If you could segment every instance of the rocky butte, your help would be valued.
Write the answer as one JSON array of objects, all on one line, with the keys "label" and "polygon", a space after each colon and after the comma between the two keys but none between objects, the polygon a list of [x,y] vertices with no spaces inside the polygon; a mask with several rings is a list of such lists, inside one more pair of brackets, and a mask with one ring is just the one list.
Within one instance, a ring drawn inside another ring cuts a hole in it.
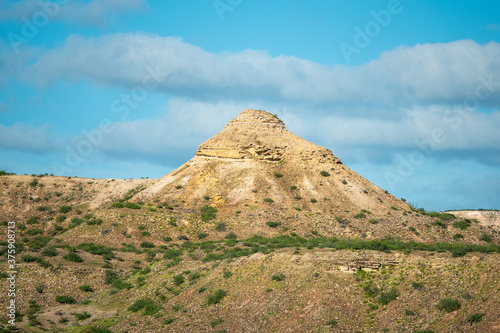
[{"label": "rocky butte", "polygon": [[[0,175],[0,254],[1,270],[0,289],[9,290],[8,260],[12,260],[6,228],[15,225],[16,327],[18,332],[80,332],[84,333],[143,332],[406,332],[416,333],[500,332],[500,250],[498,212],[426,212],[398,199],[348,168],[329,150],[302,139],[289,132],[279,118],[265,111],[245,110],[213,137],[200,145],[193,158],[160,179],[94,179],[71,177]],[[5,311],[0,316],[0,333],[13,331]],[[9,304],[8,293],[0,293],[0,304]]]}]

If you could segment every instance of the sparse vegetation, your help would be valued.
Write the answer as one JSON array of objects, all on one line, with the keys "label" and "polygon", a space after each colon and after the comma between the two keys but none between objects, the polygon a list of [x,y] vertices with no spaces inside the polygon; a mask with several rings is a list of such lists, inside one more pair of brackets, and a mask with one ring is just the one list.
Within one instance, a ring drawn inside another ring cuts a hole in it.
[{"label": "sparse vegetation", "polygon": [[320,175],[325,176],[323,177],[327,177],[331,175],[326,171],[322,170],[324,171],[320,171]]},{"label": "sparse vegetation", "polygon": [[480,322],[485,314],[483,313],[473,313],[475,314],[471,314],[467,319],[467,322],[470,323],[471,327],[474,323],[476,323]]},{"label": "sparse vegetation", "polygon": [[210,220],[215,219],[216,215],[216,214],[218,211],[216,208],[208,205],[204,205],[204,206],[200,208],[201,212],[201,220],[205,222],[209,222]]},{"label": "sparse vegetation", "polygon": [[222,289],[218,289],[213,293],[208,295],[206,299],[207,304],[210,305],[219,303],[227,294],[227,291],[226,291]]},{"label": "sparse vegetation", "polygon": [[76,302],[76,301],[72,296],[64,295],[59,295],[55,297],[55,301],[62,304],[72,304]]}]

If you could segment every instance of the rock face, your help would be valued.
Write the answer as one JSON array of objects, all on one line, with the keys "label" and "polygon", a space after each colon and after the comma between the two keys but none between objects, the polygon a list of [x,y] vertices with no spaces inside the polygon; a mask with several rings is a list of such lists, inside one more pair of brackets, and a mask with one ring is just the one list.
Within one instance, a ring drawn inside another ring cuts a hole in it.
[{"label": "rock face", "polygon": [[184,206],[197,209],[204,204],[210,204],[222,211],[226,210],[233,215],[235,211],[246,211],[251,204],[273,203],[275,209],[270,209],[265,212],[249,212],[250,215],[266,216],[272,211],[288,209],[312,211],[316,213],[332,213],[336,212],[368,210],[374,213],[388,211],[391,206],[407,209],[406,205],[346,167],[330,150],[300,138],[287,130],[284,123],[275,115],[261,110],[244,110],[241,114],[229,122],[222,131],[201,145],[193,158],[177,169],[157,181],[157,183],[141,193],[137,200],[183,201]]},{"label": "rock face", "polygon": [[319,162],[333,161],[341,165],[341,161],[337,158],[328,150],[306,141],[294,135],[285,128],[285,124],[276,116],[265,111],[246,109],[238,116],[229,122],[222,131],[201,145],[196,153],[197,156],[222,158],[243,159],[251,159],[267,161],[279,161],[285,159],[293,159],[299,155],[301,159],[308,159],[316,157]]}]

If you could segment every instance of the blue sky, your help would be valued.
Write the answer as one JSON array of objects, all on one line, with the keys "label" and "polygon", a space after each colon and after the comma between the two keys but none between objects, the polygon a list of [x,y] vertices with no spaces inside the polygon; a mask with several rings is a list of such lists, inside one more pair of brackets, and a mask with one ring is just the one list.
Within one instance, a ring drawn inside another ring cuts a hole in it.
[{"label": "blue sky", "polygon": [[17,174],[52,173],[56,175],[101,178],[158,178],[179,166],[193,156],[199,144],[219,132],[226,123],[246,108],[262,109],[279,115],[293,133],[332,150],[346,165],[396,196],[405,198],[417,206],[435,210],[470,208],[500,208],[500,1],[401,1],[187,0],[106,0],[72,1],[2,0],[0,6],[0,168]]}]

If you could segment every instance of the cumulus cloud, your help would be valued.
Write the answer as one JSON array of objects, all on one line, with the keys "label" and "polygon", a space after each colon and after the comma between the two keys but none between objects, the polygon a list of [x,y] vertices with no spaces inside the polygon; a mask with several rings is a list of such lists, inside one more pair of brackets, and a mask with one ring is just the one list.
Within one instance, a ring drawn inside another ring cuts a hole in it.
[{"label": "cumulus cloud", "polygon": [[94,26],[103,26],[108,22],[110,14],[120,14],[126,12],[144,10],[147,6],[146,0],[103,0],[81,1],[66,0],[50,1],[26,0],[20,1],[4,1],[0,2],[0,21],[11,20],[20,21],[24,18],[30,19],[38,13],[46,13],[54,20],[66,22]]},{"label": "cumulus cloud", "polygon": [[0,124],[0,147],[1,149],[26,151],[36,153],[43,153],[52,148],[52,146],[49,139],[48,126],[44,126],[37,128],[35,128],[29,125],[21,123],[16,123],[11,126],[4,126]]},{"label": "cumulus cloud", "polygon": [[414,105],[422,103],[463,103],[467,96],[476,96],[478,86],[486,84],[488,91],[482,90],[488,97],[481,100],[482,105],[500,105],[500,44],[493,42],[482,45],[468,39],[449,43],[425,44],[408,47],[400,47],[384,53],[377,59],[358,67],[327,66],[307,60],[285,55],[274,57],[263,51],[247,50],[235,53],[211,53],[178,38],[136,33],[107,35],[96,38],[86,38],[79,36],[70,36],[62,46],[47,50],[24,72],[24,77],[31,82],[35,77],[38,84],[45,85],[62,79],[79,80],[89,80],[100,84],[132,86],[141,82],[150,71],[156,71],[165,75],[159,87],[160,92],[194,98],[206,98],[217,96],[235,99],[262,98],[334,105],[354,103],[358,105]]}]

